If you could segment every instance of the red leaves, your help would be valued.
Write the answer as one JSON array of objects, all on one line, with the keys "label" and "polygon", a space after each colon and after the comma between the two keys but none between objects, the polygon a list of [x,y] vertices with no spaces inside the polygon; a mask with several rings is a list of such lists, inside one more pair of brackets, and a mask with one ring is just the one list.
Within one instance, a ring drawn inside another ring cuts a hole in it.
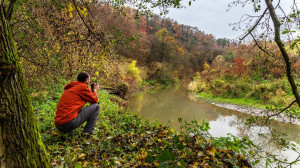
[{"label": "red leaves", "polygon": [[245,59],[242,57],[238,57],[234,59],[233,60],[234,64],[232,68],[225,71],[227,73],[234,74],[232,75],[245,76],[247,74],[248,70],[248,69],[245,63]]}]

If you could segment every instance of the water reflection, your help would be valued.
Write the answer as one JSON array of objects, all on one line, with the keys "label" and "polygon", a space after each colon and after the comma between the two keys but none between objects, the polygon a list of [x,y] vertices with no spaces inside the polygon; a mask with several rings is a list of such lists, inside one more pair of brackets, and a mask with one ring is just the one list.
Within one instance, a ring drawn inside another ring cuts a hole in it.
[{"label": "water reflection", "polygon": [[[279,154],[283,157],[287,157],[289,161],[299,155],[291,151],[283,151],[274,143],[269,143],[268,137],[263,138],[258,135],[258,133],[263,133],[267,132],[266,127],[248,127],[244,124],[246,120],[251,115],[227,109],[203,102],[199,101],[181,89],[169,89],[167,90],[161,90],[150,93],[141,93],[133,96],[129,105],[132,111],[139,113],[146,118],[153,120],[157,120],[160,122],[167,124],[172,120],[174,121],[171,125],[172,128],[179,130],[180,126],[177,119],[180,118],[185,121],[197,120],[201,122],[201,121],[205,120],[209,122],[211,127],[210,131],[211,135],[216,137],[225,136],[229,133],[239,137],[248,136],[252,141],[261,146],[269,152]],[[284,124],[280,122],[274,122],[271,127],[281,133],[287,133],[287,140],[300,144],[300,125]]]}]

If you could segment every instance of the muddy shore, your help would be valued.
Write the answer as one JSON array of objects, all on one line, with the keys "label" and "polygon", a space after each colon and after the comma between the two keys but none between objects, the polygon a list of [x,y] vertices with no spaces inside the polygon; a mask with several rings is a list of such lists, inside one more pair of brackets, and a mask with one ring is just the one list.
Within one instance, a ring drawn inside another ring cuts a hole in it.
[{"label": "muddy shore", "polygon": [[[225,108],[252,115],[261,117],[270,115],[274,114],[274,112],[263,109],[254,108],[242,105],[231,104],[227,103],[223,103],[215,102],[211,100],[207,100],[207,102],[216,106]],[[271,117],[273,119],[284,123],[288,123],[298,125],[300,125],[300,120],[296,118],[291,118],[288,116],[284,115],[284,113],[282,113],[277,116]],[[197,95],[193,95],[196,97],[197,97]]]}]

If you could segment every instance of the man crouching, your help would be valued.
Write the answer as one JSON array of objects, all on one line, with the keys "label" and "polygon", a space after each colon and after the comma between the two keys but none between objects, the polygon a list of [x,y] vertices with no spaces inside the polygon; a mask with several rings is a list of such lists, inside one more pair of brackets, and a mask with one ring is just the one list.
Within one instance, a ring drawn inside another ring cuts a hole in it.
[{"label": "man crouching", "polygon": [[[96,83],[94,86],[93,93],[89,87],[90,80],[90,75],[85,72],[81,72],[77,77],[77,81],[74,81],[65,86],[64,89],[65,90],[60,99],[57,108],[55,118],[55,124],[57,129],[62,132],[70,132],[75,129],[81,125],[86,121],[87,121],[82,133],[84,135],[89,135],[93,133],[97,118],[100,110],[100,106],[98,104],[98,98],[97,91],[99,87]],[[86,103],[88,101],[91,105],[85,108],[81,109]]]}]

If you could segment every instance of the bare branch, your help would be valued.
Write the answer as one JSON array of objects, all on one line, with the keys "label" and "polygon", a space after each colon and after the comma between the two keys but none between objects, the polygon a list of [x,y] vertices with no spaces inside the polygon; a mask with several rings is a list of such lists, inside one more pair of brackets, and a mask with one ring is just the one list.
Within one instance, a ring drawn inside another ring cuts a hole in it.
[{"label": "bare branch", "polygon": [[262,125],[264,125],[268,122],[271,117],[276,116],[277,116],[282,113],[289,108],[295,103],[298,101],[294,100],[291,104],[279,112],[271,115],[268,115],[267,119],[265,121]]},{"label": "bare branch", "polygon": [[28,58],[24,56],[20,53],[19,54],[20,57],[25,59],[27,61],[33,63],[33,64],[38,66],[51,72],[60,74],[61,75],[62,75],[60,71],[58,71],[55,69],[56,70],[49,68],[47,67],[49,66],[41,64]]},{"label": "bare branch", "polygon": [[10,3],[6,13],[6,18],[9,20],[11,20],[12,15],[13,11],[13,7],[15,2],[17,1],[15,0],[10,0]]},{"label": "bare branch", "polygon": [[259,49],[260,49],[269,56],[273,56],[272,55],[268,53],[265,49],[261,47],[255,38],[252,34],[251,32],[249,33],[255,42]]},{"label": "bare branch", "polygon": [[245,38],[257,27],[261,20],[264,16],[268,10],[267,8],[266,8],[262,15],[260,17],[253,26],[248,32],[248,33],[244,35],[244,36],[239,39],[242,40]]},{"label": "bare branch", "polygon": [[275,41],[284,59],[286,66],[286,74],[294,95],[297,101],[299,108],[300,106],[300,96],[298,92],[298,89],[295,83],[294,79],[292,75],[292,71],[291,64],[289,56],[281,39],[280,34],[280,27],[281,25],[277,15],[276,14],[274,7],[271,0],[265,0],[265,2],[269,11],[274,25],[275,33]]},{"label": "bare branch", "polygon": [[0,14],[1,16],[3,11],[3,15],[6,16],[6,13],[4,5],[4,0],[0,0],[0,8],[3,8],[1,9],[0,10]]},{"label": "bare branch", "polygon": [[86,28],[87,28],[90,33],[94,34],[97,40],[99,40],[101,42],[106,42],[102,39],[101,39],[96,35],[95,35],[96,33],[89,27],[80,13],[79,9],[78,11],[78,6],[76,4],[75,0],[72,0],[73,3],[78,14],[80,18],[84,24]]},{"label": "bare branch", "polygon": [[85,6],[91,15],[94,20],[94,16],[87,4],[86,4],[84,0],[81,0],[81,1]]}]

